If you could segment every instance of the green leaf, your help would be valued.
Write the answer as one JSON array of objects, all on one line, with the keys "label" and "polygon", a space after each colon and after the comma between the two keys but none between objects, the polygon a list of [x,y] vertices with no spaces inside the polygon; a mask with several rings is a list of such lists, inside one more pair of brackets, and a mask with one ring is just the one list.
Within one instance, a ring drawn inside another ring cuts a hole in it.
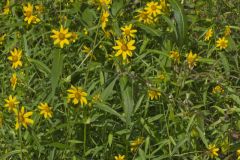
[{"label": "green leaf", "polygon": [[145,50],[146,55],[147,54],[152,54],[150,53],[154,54],[158,54],[162,56],[169,57],[169,55],[165,52],[159,50],[153,49],[149,49]]},{"label": "green leaf", "polygon": [[123,117],[125,116],[123,116],[117,112],[113,109],[108,106],[108,105],[102,103],[98,103],[97,102],[96,107],[104,111],[116,116],[124,122],[126,122],[125,118]]},{"label": "green leaf", "polygon": [[179,2],[180,1],[174,0],[169,0],[171,6],[172,6],[174,13],[174,15],[176,23],[177,37],[176,36],[178,44],[181,48],[184,43],[185,43],[187,31],[188,30],[187,27],[187,19],[182,6]]},{"label": "green leaf", "polygon": [[51,88],[52,86],[51,98],[55,95],[55,91],[58,85],[60,77],[62,73],[63,61],[63,55],[59,52],[55,52],[53,56],[53,60],[51,74]]},{"label": "green leaf", "polygon": [[189,131],[195,119],[195,115],[196,117],[195,113],[191,118],[188,124],[186,131],[186,133],[189,133]]},{"label": "green leaf", "polygon": [[112,95],[113,91],[113,88],[117,79],[119,78],[117,77],[107,86],[106,90],[105,88],[104,90],[101,94],[101,99],[104,101],[106,101],[109,96]]},{"label": "green leaf", "polygon": [[49,156],[48,160],[54,160],[54,157],[56,148],[53,148],[50,153]]},{"label": "green leaf", "polygon": [[160,121],[162,118],[163,116],[164,118],[164,114],[158,114],[152,117],[149,117],[148,119],[148,123],[151,123],[158,120]]},{"label": "green leaf", "polygon": [[139,160],[146,160],[146,156],[144,151],[140,148],[139,147],[138,152],[139,154],[141,159]]},{"label": "green leaf", "polygon": [[92,27],[94,24],[94,22],[97,16],[95,10],[93,9],[86,8],[82,13],[82,18],[84,22],[89,26],[87,27]]},{"label": "green leaf", "polygon": [[230,98],[235,101],[239,106],[240,104],[240,100],[239,96],[235,95],[231,94],[233,95],[230,95]]},{"label": "green leaf", "polygon": [[118,13],[123,7],[123,3],[124,5],[123,0],[114,0],[111,8],[112,15],[115,17]]},{"label": "green leaf", "polygon": [[0,156],[0,159],[3,160],[12,156],[16,154],[18,154],[23,153],[28,151],[24,149],[20,150],[17,150],[11,151],[7,153]]},{"label": "green leaf", "polygon": [[57,142],[53,142],[53,143],[46,145],[49,146],[61,149],[66,149],[70,147],[66,144]]},{"label": "green leaf", "polygon": [[78,144],[83,144],[83,141],[75,140],[68,140],[69,143]]},{"label": "green leaf", "polygon": [[148,39],[146,35],[144,35],[143,42],[140,48],[139,54],[142,54],[145,49],[146,49],[147,45],[150,40]]},{"label": "green leaf", "polygon": [[178,33],[174,24],[172,20],[167,17],[163,15],[162,16],[163,18],[169,26],[169,28],[170,26],[172,30],[173,29],[176,39],[177,39],[178,35]]},{"label": "green leaf", "polygon": [[204,133],[205,132],[201,132],[203,131],[197,126],[196,128],[199,134],[202,141],[205,145],[206,149],[208,146],[207,140]]},{"label": "green leaf", "polygon": [[48,75],[50,75],[51,71],[48,67],[49,66],[47,66],[42,62],[38,60],[30,58],[29,59],[28,58],[29,62],[34,64],[35,66],[36,64],[37,69],[43,73],[47,76]]},{"label": "green leaf", "polygon": [[108,145],[111,147],[113,139],[113,134],[111,132],[108,136]]},{"label": "green leaf", "polygon": [[226,76],[229,76],[230,74],[230,65],[227,58],[224,53],[219,53],[221,61],[222,61],[222,65],[223,65]]},{"label": "green leaf", "polygon": [[202,63],[213,64],[214,64],[216,60],[208,58],[199,58],[198,61]]},{"label": "green leaf", "polygon": [[129,84],[128,77],[125,75],[123,75],[120,79],[120,87],[123,104],[123,107],[126,119],[127,125],[129,126],[131,122],[131,118],[134,106],[133,95],[132,85],[131,87]]},{"label": "green leaf", "polygon": [[145,31],[146,31],[146,33],[150,34],[150,35],[159,37],[163,34],[162,33],[160,30],[152,28],[152,27],[139,23],[135,25],[137,26]]},{"label": "green leaf", "polygon": [[145,96],[146,95],[142,95],[137,102],[135,106],[134,113],[136,113],[141,106],[142,103]]},{"label": "green leaf", "polygon": [[178,143],[177,144],[173,149],[172,153],[170,154],[173,155],[178,151],[180,147],[186,143],[186,140],[187,142],[189,138],[187,137],[183,139]]},{"label": "green leaf", "polygon": [[111,21],[113,21],[112,25],[114,32],[117,36],[120,36],[121,34],[121,30],[119,26],[118,20],[116,18]]},{"label": "green leaf", "polygon": [[26,35],[23,35],[24,51],[24,52],[28,58],[30,55],[30,54],[27,42]]},{"label": "green leaf", "polygon": [[147,153],[150,147],[150,137],[148,136],[145,140],[145,147],[144,152]]}]

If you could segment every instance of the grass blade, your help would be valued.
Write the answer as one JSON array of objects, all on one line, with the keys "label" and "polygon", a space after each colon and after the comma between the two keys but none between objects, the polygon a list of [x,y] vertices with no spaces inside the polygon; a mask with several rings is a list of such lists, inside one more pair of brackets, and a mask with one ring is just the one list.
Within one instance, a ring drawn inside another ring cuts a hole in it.
[{"label": "grass blade", "polygon": [[187,29],[187,19],[182,6],[178,1],[174,0],[169,0],[174,12],[174,17],[176,22],[177,38],[178,44],[181,48],[184,43],[186,39]]}]

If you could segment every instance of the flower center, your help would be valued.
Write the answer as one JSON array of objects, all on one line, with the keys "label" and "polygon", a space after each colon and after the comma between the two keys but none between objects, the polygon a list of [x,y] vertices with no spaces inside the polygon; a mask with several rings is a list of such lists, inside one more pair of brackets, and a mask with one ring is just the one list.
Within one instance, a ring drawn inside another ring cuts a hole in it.
[{"label": "flower center", "polygon": [[59,38],[60,40],[64,40],[65,38],[65,34],[61,33],[59,33]]},{"label": "flower center", "polygon": [[147,15],[148,16],[146,13],[142,13],[141,16],[142,19],[147,19]]},{"label": "flower center", "polygon": [[152,5],[151,8],[152,10],[156,10],[157,6],[156,8],[156,5]]},{"label": "flower center", "polygon": [[102,16],[101,19],[102,22],[105,22],[106,21],[106,17],[104,16]]},{"label": "flower center", "polygon": [[12,58],[12,59],[13,62],[17,62],[18,60],[18,56],[17,55],[13,55]]},{"label": "flower center", "polygon": [[32,16],[32,12],[30,11],[26,11],[25,14],[26,12],[26,17],[31,17]]},{"label": "flower center", "polygon": [[79,91],[75,93],[75,98],[77,99],[81,99],[81,93]]},{"label": "flower center", "polygon": [[220,44],[221,46],[225,46],[225,44],[226,46],[225,41],[221,41]]},{"label": "flower center", "polygon": [[126,44],[122,44],[121,49],[123,51],[127,51],[128,49],[127,45]]},{"label": "flower center", "polygon": [[24,120],[24,115],[22,113],[18,113],[19,115],[18,114],[18,119],[19,123],[22,123]]},{"label": "flower center", "polygon": [[15,106],[14,102],[10,101],[9,103],[9,107],[13,109]]},{"label": "flower center", "polygon": [[190,57],[188,60],[189,63],[194,63],[195,59],[194,57]]},{"label": "flower center", "polygon": [[44,111],[47,113],[50,113],[51,112],[50,108],[46,107],[45,109],[44,107]]},{"label": "flower center", "polygon": [[130,30],[128,29],[126,29],[125,32],[126,35],[130,35]]}]

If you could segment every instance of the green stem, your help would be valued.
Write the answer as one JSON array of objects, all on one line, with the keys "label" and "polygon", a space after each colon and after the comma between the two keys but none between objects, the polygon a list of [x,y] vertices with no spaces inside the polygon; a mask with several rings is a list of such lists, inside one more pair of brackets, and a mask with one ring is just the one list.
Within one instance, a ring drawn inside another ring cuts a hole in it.
[{"label": "green stem", "polygon": [[83,121],[84,125],[84,133],[83,137],[84,135],[83,140],[84,145],[83,148],[84,146],[83,150],[83,154],[84,152],[83,156],[85,159],[86,152],[86,148],[87,134],[87,113],[85,112],[87,112],[85,108],[83,108],[83,117],[84,123]]},{"label": "green stem", "polygon": [[[18,131],[19,131],[19,135],[20,147],[20,159],[22,160],[23,159],[22,148],[22,137],[21,126],[20,124]],[[19,114],[19,113],[18,112],[18,114]],[[19,115],[18,116],[19,118]],[[19,123],[19,122],[18,121],[18,123]]]},{"label": "green stem", "polygon": [[86,130],[87,126],[85,122],[84,125],[84,156],[85,158],[86,148],[86,140],[87,128]]}]

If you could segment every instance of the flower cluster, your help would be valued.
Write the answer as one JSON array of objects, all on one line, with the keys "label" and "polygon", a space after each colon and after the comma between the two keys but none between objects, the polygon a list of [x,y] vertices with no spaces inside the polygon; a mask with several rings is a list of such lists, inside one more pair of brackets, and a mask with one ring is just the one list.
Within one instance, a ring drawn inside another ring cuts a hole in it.
[{"label": "flower cluster", "polygon": [[[239,89],[238,84],[238,40],[235,34],[239,27],[227,24],[227,17],[220,27],[221,18],[225,16],[211,17],[211,22],[200,19],[209,17],[208,13],[200,16],[197,6],[205,3],[193,4],[189,1],[180,3],[176,0],[152,0],[148,1],[134,0],[79,0],[28,2],[6,0],[1,2],[1,15],[2,24],[0,34],[0,69],[2,69],[1,90],[3,108],[0,112],[0,122],[1,134],[5,135],[5,130],[13,129],[9,133],[15,135],[7,137],[14,139],[8,142],[17,146],[4,145],[4,137],[0,140],[7,149],[0,152],[5,157],[13,150],[20,150],[22,158],[29,153],[29,158],[50,154],[56,159],[70,157],[74,159],[87,159],[91,156],[96,158],[122,160],[146,157],[152,159],[171,155],[172,149],[176,151],[180,159],[194,159],[201,157],[217,159],[226,154],[231,154],[231,158],[240,159],[240,152],[234,144],[227,144],[236,137],[226,136],[226,142],[221,142],[225,134],[239,129],[238,93]],[[188,140],[179,146],[176,144],[188,136]],[[214,142],[205,148],[203,147],[210,139]],[[51,147],[54,147],[53,152],[43,152]],[[227,123],[224,127],[220,126],[224,119]],[[188,148],[194,148],[194,152],[187,152]],[[206,139],[206,143],[202,143],[201,139]],[[181,12],[182,20],[178,17]],[[196,8],[196,14],[192,14]],[[189,154],[180,153],[182,151]]]},{"label": "flower cluster", "polygon": [[34,7],[31,3],[27,3],[29,4],[23,6],[23,10],[25,18],[24,17],[24,21],[26,21],[29,25],[33,23],[34,24],[38,23],[39,21],[40,23],[40,20],[37,15],[34,14]]},{"label": "flower cluster", "polygon": [[140,146],[141,145],[144,143],[144,137],[137,137],[135,140],[131,141],[130,146],[131,144],[131,150],[132,152],[136,152]]},{"label": "flower cluster", "polygon": [[135,38],[135,33],[138,31],[135,29],[133,29],[132,23],[121,28],[122,32],[122,38],[121,38],[115,41],[117,45],[112,48],[115,50],[117,50],[117,54],[116,52],[115,56],[119,56],[121,55],[124,61],[126,61],[128,60],[128,56],[131,57],[133,52],[136,48],[134,45],[135,44],[135,40],[132,38]]},{"label": "flower cluster", "polygon": [[145,23],[143,24],[152,24],[158,20],[158,16],[161,14],[163,14],[169,9],[167,9],[168,7],[167,2],[165,0],[161,0],[160,2],[151,1],[147,3],[145,7],[144,8],[137,11],[138,13],[139,14],[135,17],[139,20],[138,21]]}]

